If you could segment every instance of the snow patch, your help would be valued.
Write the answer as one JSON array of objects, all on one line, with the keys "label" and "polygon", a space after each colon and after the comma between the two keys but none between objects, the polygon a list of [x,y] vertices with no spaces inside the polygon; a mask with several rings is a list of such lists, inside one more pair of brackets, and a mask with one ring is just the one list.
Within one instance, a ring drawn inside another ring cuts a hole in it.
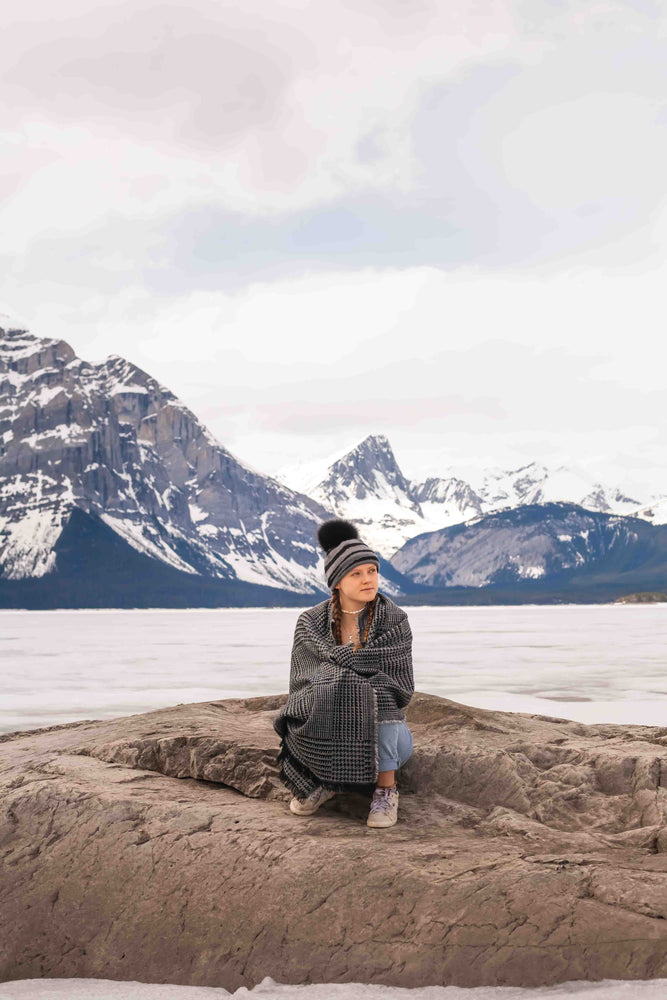
[{"label": "snow patch", "polygon": [[191,520],[196,524],[201,521],[206,520],[209,516],[208,512],[204,510],[195,503],[189,503],[189,508]]},{"label": "snow patch", "polygon": [[21,442],[36,450],[42,448],[52,441],[59,441],[65,444],[85,444],[87,441],[87,431],[78,424],[73,423],[71,424],[60,424],[54,427],[39,433],[35,433],[24,438]]},{"label": "snow patch", "polygon": [[197,571],[179,556],[161,539],[157,542],[147,538],[143,531],[143,526],[130,520],[113,516],[106,513],[100,513],[100,517],[108,526],[138,551],[144,554],[168,564],[182,571],[197,576]]},{"label": "snow patch", "polygon": [[54,570],[56,558],[53,548],[62,531],[65,511],[51,509],[29,509],[18,518],[0,517],[0,556],[2,568],[2,576],[7,579],[18,580],[30,577],[41,577]]},{"label": "snow patch", "polygon": [[113,396],[123,394],[139,394],[148,395],[148,390],[143,386],[136,384],[125,384],[123,385],[117,385],[109,390],[109,395]]}]

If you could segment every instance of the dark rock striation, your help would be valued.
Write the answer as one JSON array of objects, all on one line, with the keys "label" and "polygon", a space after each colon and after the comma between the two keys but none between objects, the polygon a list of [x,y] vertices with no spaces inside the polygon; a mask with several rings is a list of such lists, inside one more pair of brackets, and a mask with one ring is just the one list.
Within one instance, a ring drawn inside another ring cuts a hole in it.
[{"label": "dark rock striation", "polygon": [[75,976],[250,988],[268,975],[281,982],[364,982],[397,985],[537,985],[573,980],[662,978],[667,973],[667,729],[631,726],[586,726],[560,719],[476,710],[434,696],[415,694],[407,714],[415,739],[415,754],[398,776],[401,795],[398,825],[382,832],[365,827],[368,800],[360,794],[338,795],[312,817],[293,817],[276,773],[277,738],[270,723],[286,696],[186,705],[127,718],[7,735],[0,744],[2,875],[0,879],[1,976],[5,979]]}]

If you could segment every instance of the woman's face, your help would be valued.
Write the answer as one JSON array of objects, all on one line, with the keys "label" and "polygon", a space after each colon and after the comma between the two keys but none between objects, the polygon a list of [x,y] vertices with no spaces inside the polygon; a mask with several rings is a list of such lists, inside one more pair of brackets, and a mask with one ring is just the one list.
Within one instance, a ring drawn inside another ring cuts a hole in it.
[{"label": "woman's face", "polygon": [[374,563],[368,563],[356,567],[347,573],[341,580],[337,586],[341,594],[351,601],[366,602],[373,600],[377,593],[379,582],[377,567]]}]

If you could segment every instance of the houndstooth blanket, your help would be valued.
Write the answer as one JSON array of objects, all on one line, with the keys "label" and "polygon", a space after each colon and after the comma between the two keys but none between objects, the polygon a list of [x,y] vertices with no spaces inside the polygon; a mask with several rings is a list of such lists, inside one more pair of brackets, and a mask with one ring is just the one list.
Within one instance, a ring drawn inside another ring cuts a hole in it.
[{"label": "houndstooth blanket", "polygon": [[[405,720],[403,709],[409,702],[414,690],[411,649],[412,635],[406,613],[384,594],[379,593],[366,645],[355,651],[351,645],[336,645],[332,630],[331,600],[327,600],[301,614],[296,623],[292,653],[288,701],[273,721],[274,730],[282,737],[279,757],[281,781],[299,798],[304,798],[321,785],[333,790],[345,790],[355,785],[368,785],[376,781],[378,770],[377,726],[380,721]],[[360,620],[360,633],[365,624]]]}]

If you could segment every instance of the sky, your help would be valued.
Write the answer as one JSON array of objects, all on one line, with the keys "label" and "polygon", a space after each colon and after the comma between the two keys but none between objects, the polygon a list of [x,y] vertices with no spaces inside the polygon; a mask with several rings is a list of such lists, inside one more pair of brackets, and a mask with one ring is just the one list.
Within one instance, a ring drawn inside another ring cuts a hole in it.
[{"label": "sky", "polygon": [[270,474],[353,445],[371,432],[387,434],[405,474],[414,478],[539,462],[572,465],[629,490],[667,494],[665,451],[667,155],[667,9],[649,0],[439,0],[188,0],[188,4],[111,0],[23,0],[5,17],[0,42],[3,100],[0,112],[0,307],[41,336],[64,338],[87,361],[119,353],[167,384],[239,458]]}]

